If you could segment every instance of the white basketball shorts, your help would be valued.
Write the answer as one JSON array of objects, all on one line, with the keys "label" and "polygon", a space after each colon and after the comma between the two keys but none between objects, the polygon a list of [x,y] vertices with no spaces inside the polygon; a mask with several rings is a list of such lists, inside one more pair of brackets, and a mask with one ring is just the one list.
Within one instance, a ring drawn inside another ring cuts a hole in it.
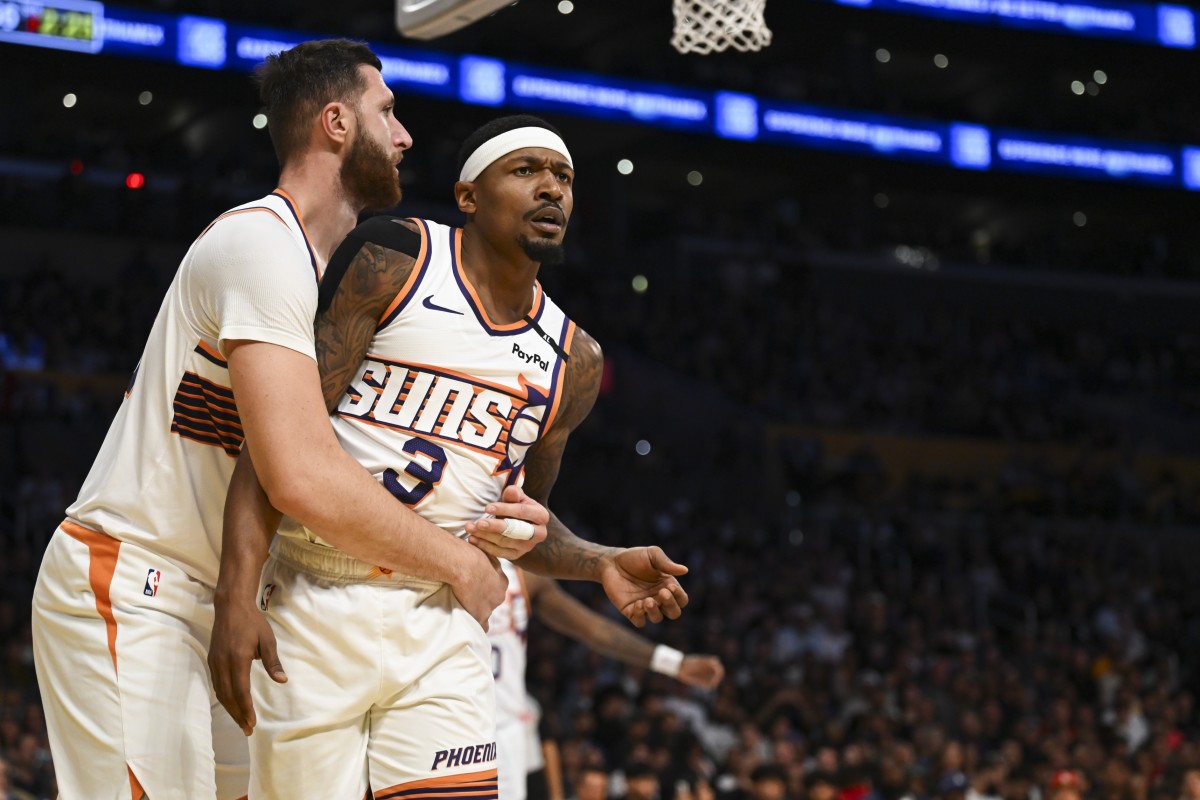
[{"label": "white basketball shorts", "polygon": [[360,800],[369,788],[375,800],[453,797],[457,800],[495,800],[497,795],[494,693],[488,638],[482,628],[457,601],[448,585],[393,574],[361,563],[331,548],[279,537],[263,572],[260,602],[277,637],[278,653],[289,682],[276,685],[259,666],[251,674],[258,723],[251,741],[251,800],[306,798]]},{"label": "white basketball shorts", "polygon": [[190,800],[215,797],[226,800],[245,796],[249,772],[247,740],[216,700],[209,679],[206,657],[213,619],[212,589],[188,576],[172,562],[145,549],[66,520],[54,534],[44,555],[33,597],[32,631],[36,667],[61,800]]}]

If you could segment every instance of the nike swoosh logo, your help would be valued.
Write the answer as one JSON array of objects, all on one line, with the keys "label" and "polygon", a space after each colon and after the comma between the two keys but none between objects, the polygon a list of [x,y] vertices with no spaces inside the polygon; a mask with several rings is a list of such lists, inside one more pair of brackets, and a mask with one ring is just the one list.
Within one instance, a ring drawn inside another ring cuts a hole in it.
[{"label": "nike swoosh logo", "polygon": [[424,298],[422,304],[425,308],[436,311],[460,315],[463,315],[463,312],[435,304],[432,299],[434,296],[430,295]]}]

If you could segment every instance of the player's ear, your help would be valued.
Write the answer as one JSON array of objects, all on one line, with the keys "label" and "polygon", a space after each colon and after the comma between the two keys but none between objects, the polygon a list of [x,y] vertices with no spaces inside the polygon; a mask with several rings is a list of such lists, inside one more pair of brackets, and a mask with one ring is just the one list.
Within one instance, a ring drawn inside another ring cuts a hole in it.
[{"label": "player's ear", "polygon": [[477,209],[476,186],[475,182],[463,181],[457,181],[454,188],[457,205],[460,211],[467,214],[473,214]]},{"label": "player's ear", "polygon": [[352,123],[351,119],[353,115],[350,107],[340,102],[334,101],[325,105],[321,110],[319,120],[323,133],[331,140],[340,144],[345,143],[349,134]]}]

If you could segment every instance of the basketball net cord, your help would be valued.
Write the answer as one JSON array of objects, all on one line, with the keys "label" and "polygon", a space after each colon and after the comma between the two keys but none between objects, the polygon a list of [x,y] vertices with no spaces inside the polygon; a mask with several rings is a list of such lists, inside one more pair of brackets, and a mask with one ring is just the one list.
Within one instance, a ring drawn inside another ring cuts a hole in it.
[{"label": "basketball net cord", "polygon": [[672,45],[681,53],[706,54],[723,51],[730,47],[742,52],[757,51],[770,44],[773,33],[766,27],[763,12],[767,0],[673,0],[675,23]]}]

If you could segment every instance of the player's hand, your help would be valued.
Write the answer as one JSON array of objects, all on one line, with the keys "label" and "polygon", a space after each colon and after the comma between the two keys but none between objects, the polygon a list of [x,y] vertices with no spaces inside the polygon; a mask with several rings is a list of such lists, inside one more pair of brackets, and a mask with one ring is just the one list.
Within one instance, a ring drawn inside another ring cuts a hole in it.
[{"label": "player's hand", "polygon": [[215,617],[208,658],[211,678],[217,698],[246,736],[250,736],[257,722],[250,690],[250,673],[252,662],[260,658],[269,676],[278,683],[287,683],[287,677],[277,655],[275,636],[266,618],[253,603],[225,603],[217,601],[215,605]]},{"label": "player's hand", "polygon": [[482,548],[465,548],[468,560],[462,577],[450,586],[459,602],[487,632],[492,611],[504,602],[508,587],[508,580],[496,558],[484,552]]},{"label": "player's hand", "polygon": [[[469,537],[468,541],[491,556],[512,561],[518,560],[546,538],[550,514],[546,508],[528,496],[520,487],[513,485],[505,488],[500,501],[488,505],[486,511],[495,518],[486,518],[466,524],[465,529]],[[534,526],[533,536],[526,540],[516,539],[504,535],[505,518],[524,520]]]},{"label": "player's hand", "polygon": [[720,660],[716,656],[704,655],[686,655],[683,660],[677,678],[681,682],[687,685],[710,691],[716,688],[724,678],[724,668]]},{"label": "player's hand", "polygon": [[677,619],[688,602],[688,596],[676,578],[689,572],[687,567],[674,562],[657,546],[620,549],[606,558],[599,577],[609,599],[618,610],[637,627],[643,627],[647,621],[660,622],[664,618]]}]

